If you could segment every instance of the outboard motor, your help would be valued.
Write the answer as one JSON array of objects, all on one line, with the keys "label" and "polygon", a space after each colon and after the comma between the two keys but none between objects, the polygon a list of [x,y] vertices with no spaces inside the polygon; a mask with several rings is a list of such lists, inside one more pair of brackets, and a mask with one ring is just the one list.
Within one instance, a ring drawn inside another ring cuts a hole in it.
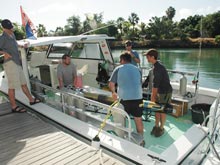
[{"label": "outboard motor", "polygon": [[180,79],[180,84],[179,89],[180,95],[184,96],[185,95],[186,95],[187,81],[187,79],[183,73],[182,76]]}]

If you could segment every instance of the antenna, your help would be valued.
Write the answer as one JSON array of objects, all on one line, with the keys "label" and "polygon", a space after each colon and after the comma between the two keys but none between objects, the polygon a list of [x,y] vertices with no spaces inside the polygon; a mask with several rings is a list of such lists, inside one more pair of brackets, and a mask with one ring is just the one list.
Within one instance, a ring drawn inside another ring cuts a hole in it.
[{"label": "antenna", "polygon": [[195,86],[196,84],[195,91],[195,96],[197,97],[198,86],[199,74],[200,65],[201,61],[199,60],[201,60],[201,56],[202,42],[203,33],[202,28],[202,17],[201,15],[200,29],[200,39],[199,48],[198,61],[198,65],[197,70],[198,68],[196,78],[195,82],[196,82]]},{"label": "antenna", "polygon": [[82,35],[84,35],[98,30],[103,29],[110,26],[115,26],[117,24],[111,24],[98,28],[94,29],[81,34]]}]

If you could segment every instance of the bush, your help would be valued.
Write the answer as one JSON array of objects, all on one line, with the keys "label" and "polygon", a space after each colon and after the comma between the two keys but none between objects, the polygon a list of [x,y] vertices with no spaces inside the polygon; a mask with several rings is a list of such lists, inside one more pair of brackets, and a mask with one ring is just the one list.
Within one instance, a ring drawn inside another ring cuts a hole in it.
[{"label": "bush", "polygon": [[220,35],[216,35],[215,38],[215,42],[219,44],[220,42]]}]

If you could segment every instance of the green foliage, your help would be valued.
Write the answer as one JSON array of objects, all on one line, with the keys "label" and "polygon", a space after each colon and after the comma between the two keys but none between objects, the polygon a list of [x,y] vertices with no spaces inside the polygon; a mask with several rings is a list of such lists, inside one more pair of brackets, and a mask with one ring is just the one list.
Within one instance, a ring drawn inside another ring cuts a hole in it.
[{"label": "green foliage", "polygon": [[74,15],[70,17],[67,19],[67,25],[65,25],[65,33],[68,35],[75,35],[80,34],[81,25],[80,18],[79,16],[74,16]]},{"label": "green foliage", "polygon": [[[180,30],[187,35],[192,38],[195,38],[200,37],[200,27],[202,16],[196,15],[194,16],[190,16],[186,19],[182,19],[178,24],[179,25],[177,25]],[[181,33],[180,34],[181,36]]]},{"label": "green foliage", "polygon": [[169,20],[172,20],[175,15],[176,10],[172,7],[170,6],[166,11],[166,15]]},{"label": "green foliage", "polygon": [[[115,37],[119,40],[130,39],[140,40],[145,39],[157,40],[172,39],[176,39],[187,40],[188,37],[192,38],[203,37],[216,37],[216,42],[220,43],[219,42],[220,28],[220,11],[206,16],[196,15],[187,17],[186,19],[183,19],[178,22],[174,22],[173,19],[176,13],[176,9],[171,6],[165,11],[165,15],[160,17],[155,16],[150,19],[148,23],[142,22],[138,24],[140,19],[136,13],[131,13],[127,20],[121,17],[115,20],[109,21],[107,23],[103,23],[103,13],[86,14],[86,19],[83,21],[81,21],[79,16],[72,16],[67,19],[67,24],[61,27],[57,27],[55,31],[50,31],[49,35],[60,36],[61,35],[75,35],[87,33],[90,34],[99,34],[103,33]],[[25,32],[24,28],[14,23],[15,27],[15,34],[17,39],[21,39],[25,38]],[[42,23],[37,26],[38,37],[44,36],[48,35],[46,28]],[[115,26],[108,26],[111,24],[115,24]],[[0,26],[0,33],[2,33],[2,30]]]},{"label": "green foliage", "polygon": [[207,15],[203,20],[203,25],[204,31],[207,36],[212,37],[214,38],[216,35],[220,35],[220,11],[217,12],[212,14]]},{"label": "green foliage", "polygon": [[131,16],[129,16],[128,20],[132,26],[133,27],[132,30],[133,28],[132,35],[134,38],[135,36],[135,25],[138,24],[139,20],[139,18],[137,14],[135,13],[131,13]]},{"label": "green foliage", "polygon": [[215,36],[215,42],[219,44],[220,44],[220,35],[216,35],[218,36]]},{"label": "green foliage", "polygon": [[46,28],[43,24],[39,24],[37,27],[37,37],[41,37],[46,36],[48,35],[46,29]]}]

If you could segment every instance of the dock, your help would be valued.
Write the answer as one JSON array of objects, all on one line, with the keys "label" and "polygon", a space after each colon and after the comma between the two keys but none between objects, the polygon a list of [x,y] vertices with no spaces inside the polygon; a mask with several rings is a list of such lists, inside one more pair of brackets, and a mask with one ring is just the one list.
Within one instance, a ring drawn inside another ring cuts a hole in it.
[{"label": "dock", "polygon": [[20,165],[18,164],[26,165],[30,164],[33,165],[38,164],[36,165],[42,164],[46,165],[57,164],[61,165],[64,164],[69,164],[73,165],[77,164],[86,165],[88,164],[93,165],[97,165],[101,164],[108,165],[123,165],[124,163],[99,150],[98,150],[68,134],[57,128],[49,122],[45,122],[35,115],[31,113],[12,113],[10,109],[10,104],[7,102],[0,104],[0,165]]}]

